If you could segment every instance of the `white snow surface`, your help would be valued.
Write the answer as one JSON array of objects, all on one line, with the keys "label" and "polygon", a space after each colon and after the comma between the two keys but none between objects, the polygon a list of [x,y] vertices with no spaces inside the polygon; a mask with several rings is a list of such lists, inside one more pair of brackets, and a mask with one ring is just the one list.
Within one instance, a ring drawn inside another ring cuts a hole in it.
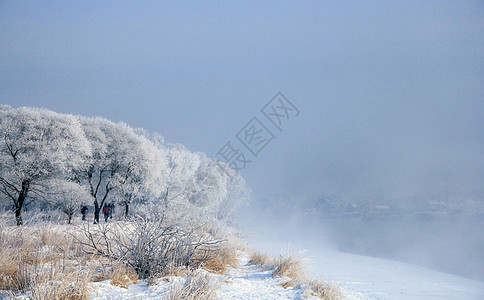
[{"label": "white snow surface", "polygon": [[306,271],[313,278],[332,282],[342,287],[343,292],[348,299],[373,299],[406,300],[475,300],[484,300],[484,282],[432,270],[422,267],[406,263],[385,259],[340,252],[319,246],[300,244],[295,240],[289,245],[275,240],[271,240],[267,236],[263,239],[253,238],[248,240],[251,247],[260,251],[274,256],[280,253],[281,249],[286,249],[290,246],[290,252],[303,252],[303,256],[307,258]]}]

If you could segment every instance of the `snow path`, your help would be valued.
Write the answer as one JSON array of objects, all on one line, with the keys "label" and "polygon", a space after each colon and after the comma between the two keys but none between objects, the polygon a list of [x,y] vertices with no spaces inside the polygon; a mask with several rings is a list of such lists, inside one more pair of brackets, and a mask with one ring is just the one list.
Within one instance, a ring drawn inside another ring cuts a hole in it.
[{"label": "snow path", "polygon": [[[220,287],[216,293],[217,298],[223,300],[242,299],[253,300],[276,299],[286,300],[291,299],[302,299],[303,290],[300,286],[286,289],[278,285],[280,279],[272,277],[272,270],[264,270],[259,266],[249,264],[249,257],[247,254],[240,252],[239,265],[237,268],[230,268],[227,275],[212,275],[220,279]],[[128,289],[112,286],[108,280],[91,284],[93,290],[91,294],[91,299],[99,300],[122,299],[161,299],[168,291],[171,283],[184,280],[179,277],[170,277],[170,283],[160,280],[158,285],[149,286],[144,282],[138,284],[130,285]]]},{"label": "snow path", "polygon": [[99,282],[91,284],[93,290],[90,296],[90,299],[99,300],[130,299],[134,300],[143,299],[162,299],[163,295],[165,295],[169,289],[169,283],[162,283],[157,285],[149,286],[144,282],[138,284],[130,285],[128,289],[120,288],[120,287],[111,285],[109,280],[105,281]]},{"label": "snow path", "polygon": [[272,277],[272,270],[262,270],[260,266],[249,265],[249,256],[244,253],[240,253],[239,267],[230,269],[228,273],[225,277],[224,283],[217,292],[218,299],[248,299],[246,300],[252,299],[256,300],[263,299],[301,299],[303,292],[302,288],[298,287],[284,289],[284,288],[278,285],[279,279]]}]

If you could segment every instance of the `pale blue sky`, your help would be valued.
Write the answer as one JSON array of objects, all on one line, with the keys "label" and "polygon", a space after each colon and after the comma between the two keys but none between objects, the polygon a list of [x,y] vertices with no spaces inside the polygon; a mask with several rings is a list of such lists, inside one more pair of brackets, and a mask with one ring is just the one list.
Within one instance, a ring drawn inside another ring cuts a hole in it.
[{"label": "pale blue sky", "polygon": [[103,117],[161,133],[170,142],[182,143],[194,151],[203,151],[213,156],[279,90],[301,110],[300,116],[292,121],[243,173],[257,198],[262,196],[335,194],[344,197],[372,197],[383,199],[408,195],[423,195],[445,190],[462,192],[484,188],[484,5],[479,1],[310,1],[159,3],[146,2],[0,1],[0,102],[16,106],[39,106],[61,112]]}]

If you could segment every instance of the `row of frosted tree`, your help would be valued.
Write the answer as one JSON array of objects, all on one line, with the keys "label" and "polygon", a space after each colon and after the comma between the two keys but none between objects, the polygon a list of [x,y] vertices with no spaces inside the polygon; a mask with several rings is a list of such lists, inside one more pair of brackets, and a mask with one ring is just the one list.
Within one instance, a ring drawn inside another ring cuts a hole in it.
[{"label": "row of frosted tree", "polygon": [[93,220],[97,224],[103,205],[108,202],[115,202],[123,207],[125,216],[129,215],[133,205],[148,202],[152,205],[161,206],[168,210],[195,213],[219,219],[227,219],[237,206],[247,200],[248,194],[244,181],[236,172],[225,165],[201,153],[192,153],[181,145],[164,143],[163,138],[156,134],[149,134],[143,130],[133,128],[123,123],[115,123],[102,118],[92,118],[56,113],[48,110],[35,108],[0,106],[0,197],[13,209],[17,225],[23,225],[22,212],[26,202],[48,203],[56,207],[61,207],[70,217],[80,207],[87,204],[94,206]]}]

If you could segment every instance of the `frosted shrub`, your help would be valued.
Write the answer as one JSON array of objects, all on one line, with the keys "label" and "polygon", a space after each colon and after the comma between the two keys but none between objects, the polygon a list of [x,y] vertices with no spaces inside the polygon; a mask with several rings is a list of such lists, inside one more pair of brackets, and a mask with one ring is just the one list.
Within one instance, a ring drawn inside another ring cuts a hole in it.
[{"label": "frosted shrub", "polygon": [[220,241],[216,240],[194,228],[173,224],[166,223],[163,216],[153,217],[135,218],[130,222],[83,227],[84,238],[78,240],[91,249],[91,253],[125,264],[136,272],[141,279],[145,279],[151,276],[161,276],[176,268],[183,266],[193,268],[197,268],[212,257],[212,255],[218,248]]}]

